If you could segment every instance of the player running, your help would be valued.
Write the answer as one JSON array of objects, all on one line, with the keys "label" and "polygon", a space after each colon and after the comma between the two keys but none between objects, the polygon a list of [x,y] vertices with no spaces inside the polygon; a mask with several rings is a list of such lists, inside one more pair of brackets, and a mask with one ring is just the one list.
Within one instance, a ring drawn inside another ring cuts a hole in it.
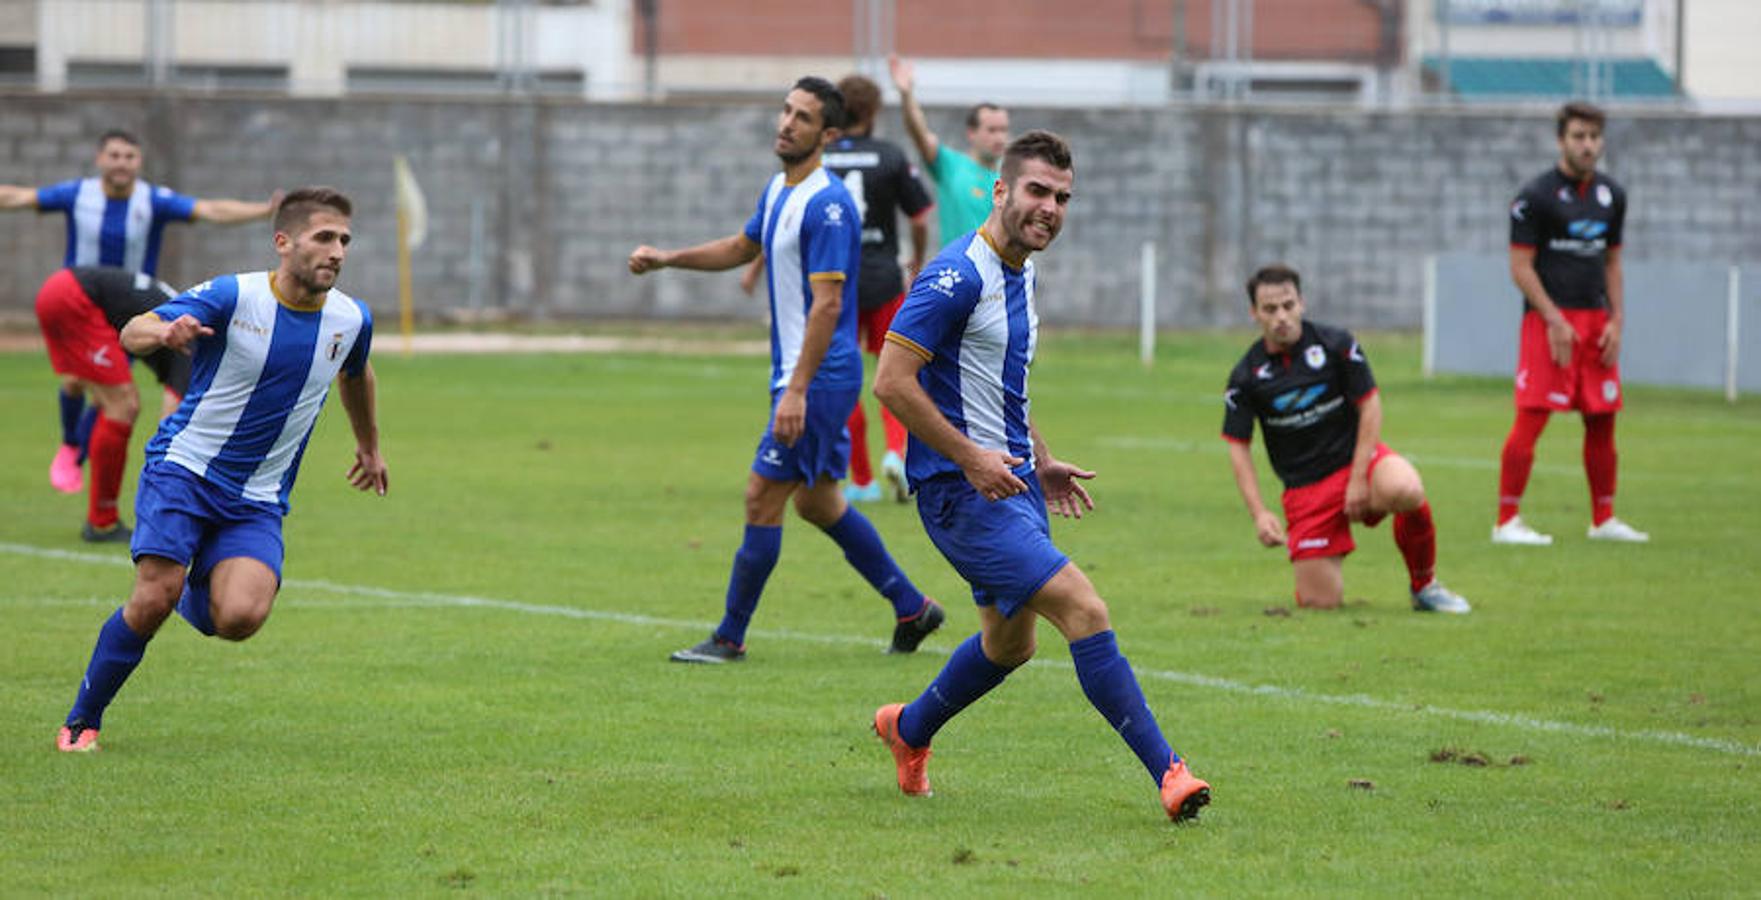
[{"label": "player running", "polygon": [[907,468],[922,521],[932,541],[970,586],[979,610],[982,631],[963,642],[928,688],[911,704],[887,704],[876,710],[873,729],[893,754],[900,789],[910,796],[930,794],[926,770],[932,738],[952,717],[994,688],[1034,654],[1036,624],[1043,617],[1067,639],[1079,682],[1090,702],[1126,742],[1159,787],[1164,810],[1175,821],[1193,818],[1210,799],[1209,785],[1192,776],[1164,738],[1112,630],[1107,606],[1085,574],[1051,542],[1047,509],[1078,519],[1094,503],[1079,481],[1095,474],[1052,457],[1029,415],[1027,375],[1037,348],[1036,277],[1030,254],[1048,247],[1061,229],[1073,182],[1072,158],[1066,141],[1050,132],[1032,131],[1007,146],[990,214],[981,229],[949,243],[916,280],[886,338],[873,391],[911,431]]},{"label": "player running", "polygon": [[1535,446],[1553,411],[1578,410],[1584,422],[1583,459],[1591,497],[1590,539],[1637,543],[1650,537],[1614,516],[1617,463],[1613,419],[1623,405],[1618,362],[1625,308],[1621,253],[1626,197],[1623,187],[1595,169],[1604,147],[1605,113],[1585,103],[1568,103],[1556,113],[1556,129],[1560,156],[1556,165],[1524,186],[1510,208],[1510,271],[1525,303],[1515,384],[1516,418],[1502,451],[1498,515],[1490,539],[1499,544],[1550,545],[1553,537],[1535,531],[1519,516],[1519,506],[1532,469]]},{"label": "player running", "polygon": [[[140,397],[131,377],[131,357],[119,343],[119,334],[131,319],[170,300],[177,292],[147,275],[117,268],[77,267],[59,270],[45,281],[36,298],[36,313],[53,369],[65,378],[74,379],[82,391],[90,389],[100,414],[88,441],[92,468],[87,517],[80,534],[87,542],[121,542],[129,540],[132,530],[120,523],[117,506],[130,438],[140,407]],[[164,389],[160,416],[170,416],[186,391],[190,373],[189,358],[169,348],[161,348],[143,357]]]},{"label": "player running", "polygon": [[784,514],[792,497],[797,513],[834,539],[848,561],[892,606],[896,622],[889,652],[910,653],[943,622],[943,609],[917,589],[893,561],[870,521],[846,501],[838,486],[848,465],[849,439],[844,425],[862,386],[862,363],[856,344],[856,300],[861,228],[855,198],[821,164],[822,151],[837,138],[844,116],[844,99],[836,87],[822,78],[799,79],[784,99],[773,146],[783,170],[770,180],[743,232],[689,248],[668,251],[640,245],[629,255],[628,268],[635,275],[670,267],[718,272],[746,264],[764,253],[771,301],[771,417],[757,447],[745,491],[745,533],[731,570],[722,621],[705,641],[671,654],[673,662],[722,663],[744,660],[746,633],[766,582],[779,557]]},{"label": "player running", "polygon": [[[1355,548],[1349,526],[1353,520],[1371,528],[1392,513],[1394,538],[1409,571],[1412,607],[1419,611],[1469,613],[1468,601],[1444,587],[1435,577],[1436,531],[1419,475],[1412,465],[1381,442],[1382,410],[1376,384],[1363,351],[1350,332],[1305,320],[1300,275],[1286,266],[1274,265],[1260,269],[1246,283],[1251,313],[1262,332],[1228,376],[1223,427],[1235,481],[1263,546],[1286,545],[1294,570],[1296,604],[1306,608],[1335,609],[1343,602],[1343,558]],[[1264,428],[1267,456],[1284,486],[1283,505],[1288,531],[1262,501],[1250,448],[1256,419]]]},{"label": "player running", "polygon": [[136,503],[137,525],[130,548],[137,571],[131,597],[103,625],[75,702],[56,744],[65,752],[95,751],[104,710],[140,662],[151,638],[174,610],[204,634],[242,642],[265,622],[279,588],[283,552],[281,528],[300,459],[334,379],[356,440],[355,462],[347,476],[356,489],[386,493],[387,469],[379,451],[374,372],[368,360],[373,322],[365,305],[334,288],[351,240],[349,199],[329,188],[305,188],[289,193],[274,217],[274,246],[281,260],[274,271],[220,276],[128,322],[120,343],[136,356],[167,348],[193,354],[190,394],[149,442]]},{"label": "player running", "polygon": [[[63,267],[106,266],[155,276],[164,225],[170,222],[201,220],[221,224],[243,223],[268,217],[274,201],[254,202],[225,199],[197,199],[139,179],[142,160],[140,141],[129,131],[114,128],[99,137],[96,161],[97,175],[36,188],[0,184],[0,210],[37,209],[40,213],[60,212],[66,216],[67,236]],[[78,493],[82,489],[87,440],[95,425],[96,410],[87,410],[84,394],[73,381],[65,379],[58,392],[63,441],[50,465],[50,484],[67,493]]]}]

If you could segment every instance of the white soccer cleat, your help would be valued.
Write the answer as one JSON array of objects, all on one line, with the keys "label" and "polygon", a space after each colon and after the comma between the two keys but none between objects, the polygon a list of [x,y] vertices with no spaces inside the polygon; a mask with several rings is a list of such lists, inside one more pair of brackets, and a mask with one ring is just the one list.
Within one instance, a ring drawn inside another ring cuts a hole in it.
[{"label": "white soccer cleat", "polygon": [[1553,542],[1552,536],[1539,533],[1523,522],[1520,516],[1516,516],[1501,525],[1495,525],[1491,532],[1491,541],[1496,544],[1539,546],[1550,546]]},{"label": "white soccer cleat", "polygon": [[1631,543],[1644,543],[1649,541],[1649,534],[1639,531],[1617,518],[1611,517],[1599,525],[1593,525],[1588,530],[1587,535],[1589,539]]},{"label": "white soccer cleat", "polygon": [[883,457],[881,468],[883,480],[887,483],[890,495],[896,502],[903,503],[908,501],[910,493],[904,461],[897,453],[889,450]]},{"label": "white soccer cleat", "polygon": [[1466,614],[1471,612],[1471,607],[1464,597],[1451,591],[1434,578],[1428,585],[1412,594],[1412,604],[1415,611]]}]

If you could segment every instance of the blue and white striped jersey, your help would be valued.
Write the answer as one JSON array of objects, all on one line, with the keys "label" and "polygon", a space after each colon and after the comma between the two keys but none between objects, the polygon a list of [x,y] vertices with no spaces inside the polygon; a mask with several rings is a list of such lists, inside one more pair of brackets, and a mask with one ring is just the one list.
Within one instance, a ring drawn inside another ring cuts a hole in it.
[{"label": "blue and white striped jersey", "polygon": [[864,374],[857,344],[858,286],[862,222],[859,208],[842,183],[820,167],[793,186],[780,172],[772,179],[745,228],[746,237],[763,247],[771,304],[772,391],[786,387],[799,359],[812,300],[811,281],[842,279],[842,307],[832,340],[811,384],[828,388],[860,388]]},{"label": "blue and white striped jersey", "polygon": [[[1038,317],[1034,306],[1035,270],[1031,259],[1019,270],[1006,263],[982,232],[970,232],[948,245],[922,270],[892,322],[886,339],[918,354],[926,360],[918,379],[943,416],[957,429],[984,449],[1002,450],[1025,461],[1015,472],[1025,477],[1034,464],[1029,424],[1028,372],[1037,349]],[[961,472],[959,466],[913,435],[908,448],[907,477],[913,485],[938,475]]]},{"label": "blue and white striped jersey", "polygon": [[67,224],[67,246],[63,266],[106,266],[155,275],[164,224],[173,221],[188,221],[193,218],[196,199],[138,179],[130,198],[109,198],[104,194],[101,178],[89,177],[38,188],[37,205],[40,212],[65,212]]},{"label": "blue and white striped jersey", "polygon": [[148,462],[167,461],[181,466],[243,500],[277,505],[284,514],[301,457],[332,382],[341,370],[357,376],[365,370],[371,343],[372,319],[366,306],[338,290],[331,290],[320,310],[298,310],[279,301],[268,271],[216,277],[152,310],[165,322],[189,313],[216,332],[196,343],[189,390],[180,406],[160,427],[145,449]]}]

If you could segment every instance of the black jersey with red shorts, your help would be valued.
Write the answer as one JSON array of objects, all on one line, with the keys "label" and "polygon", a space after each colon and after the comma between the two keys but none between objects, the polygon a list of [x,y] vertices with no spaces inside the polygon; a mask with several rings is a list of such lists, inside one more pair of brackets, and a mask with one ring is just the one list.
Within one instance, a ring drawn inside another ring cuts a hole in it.
[{"label": "black jersey with red shorts", "polygon": [[[98,384],[112,385],[130,382],[129,357],[119,343],[119,333],[129,320],[170,300],[178,292],[146,275],[114,267],[75,267],[57,271],[46,280],[36,299],[36,311],[54,371]],[[187,390],[190,373],[189,357],[165,347],[140,359],[150,367],[159,383],[181,395]]]},{"label": "black jersey with red shorts", "polygon": [[[839,177],[862,208],[861,262],[858,279],[858,308],[866,312],[889,304],[903,295],[904,285],[899,263],[898,213],[914,218],[933,204],[904,152],[891,142],[866,135],[850,135],[835,141],[823,154],[823,163],[833,176]],[[884,335],[884,325],[877,330]]]},{"label": "black jersey with red shorts", "polygon": [[1603,366],[1596,342],[1608,320],[1607,267],[1609,250],[1621,247],[1627,196],[1618,183],[1600,173],[1576,182],[1555,166],[1526,184],[1511,205],[1510,245],[1514,248],[1533,248],[1535,269],[1544,290],[1576,332],[1571,365],[1563,367],[1554,364],[1547,344],[1545,323],[1526,299],[1515,387],[1517,405],[1523,409],[1580,410],[1591,413],[1613,412],[1622,406],[1618,366]]},{"label": "black jersey with red shorts", "polygon": [[[1257,339],[1231,372],[1225,395],[1224,438],[1243,444],[1252,442],[1256,421],[1263,428],[1268,458],[1286,489],[1283,498],[1291,559],[1342,555],[1354,549],[1344,511],[1344,497],[1359,426],[1359,404],[1377,390],[1372,370],[1356,339],[1348,331],[1305,320],[1299,340],[1286,352],[1269,352],[1263,339]],[[1391,451],[1378,445],[1371,467]]]}]

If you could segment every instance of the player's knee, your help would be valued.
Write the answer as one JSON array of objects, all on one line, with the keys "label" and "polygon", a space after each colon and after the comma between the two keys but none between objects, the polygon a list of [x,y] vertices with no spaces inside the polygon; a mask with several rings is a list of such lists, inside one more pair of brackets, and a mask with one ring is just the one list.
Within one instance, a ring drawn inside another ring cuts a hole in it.
[{"label": "player's knee", "polygon": [[1422,482],[1415,477],[1397,484],[1390,493],[1388,502],[1391,512],[1402,513],[1416,509],[1425,503],[1425,496]]},{"label": "player's knee", "polygon": [[1031,659],[1037,651],[1037,640],[1031,631],[1020,635],[994,635],[985,637],[982,647],[985,657],[994,664],[1001,667],[1012,669],[1024,664]]},{"label": "player's knee", "polygon": [[805,520],[814,525],[823,529],[835,526],[843,511],[843,506],[837,494],[823,494],[816,491],[802,491],[795,494],[794,502],[797,513]]},{"label": "player's knee", "polygon": [[242,641],[252,636],[262,627],[268,616],[268,607],[259,608],[251,607],[222,607],[214,612],[213,620],[216,636],[229,641]]}]

